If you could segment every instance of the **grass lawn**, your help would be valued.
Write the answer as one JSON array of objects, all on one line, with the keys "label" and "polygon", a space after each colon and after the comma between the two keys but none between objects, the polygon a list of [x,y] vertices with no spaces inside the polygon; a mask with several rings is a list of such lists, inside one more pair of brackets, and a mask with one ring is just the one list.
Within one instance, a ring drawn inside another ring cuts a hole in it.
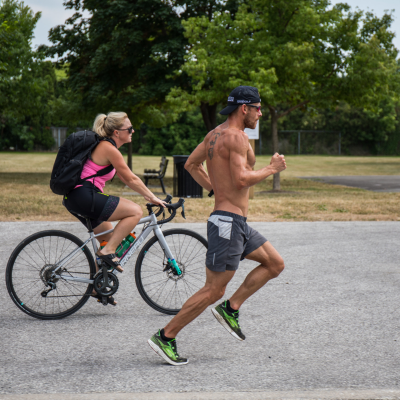
[{"label": "grass lawn", "polygon": [[[286,156],[288,169],[281,174],[282,193],[270,193],[273,179],[269,178],[255,187],[255,198],[249,202],[249,221],[299,221],[400,220],[400,193],[379,193],[304,180],[298,177],[305,176],[367,175],[400,175],[400,157],[303,156]],[[69,214],[61,204],[61,196],[54,195],[50,190],[49,185],[50,174],[56,153],[17,153],[1,152],[0,157],[0,221],[50,220],[75,221],[74,217]],[[201,199],[186,199],[185,208],[188,222],[204,222],[213,208],[214,200],[207,197]],[[133,156],[133,171],[140,176],[145,168],[157,168],[161,157],[143,156]],[[122,196],[122,192],[131,192],[116,178],[113,183],[106,184],[106,193]],[[172,193],[173,160],[169,157],[170,161],[165,182],[168,192]],[[257,156],[256,170],[269,163],[270,156]],[[146,201],[140,196],[124,196],[143,206]],[[157,193],[161,193],[161,188],[150,188]],[[183,218],[179,216],[173,221],[184,222]],[[156,185],[159,181],[151,181],[150,184]]]}]

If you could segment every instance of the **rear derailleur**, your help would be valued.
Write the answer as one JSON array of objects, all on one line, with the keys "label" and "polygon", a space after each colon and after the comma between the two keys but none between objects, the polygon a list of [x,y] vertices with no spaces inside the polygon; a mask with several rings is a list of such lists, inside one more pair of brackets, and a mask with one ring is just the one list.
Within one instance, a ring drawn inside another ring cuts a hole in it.
[{"label": "rear derailleur", "polygon": [[57,267],[56,265],[51,264],[47,264],[42,267],[42,268],[39,273],[39,275],[41,279],[44,284],[48,289],[46,289],[41,292],[41,296],[45,298],[46,298],[49,292],[56,289],[56,283],[59,280],[54,271]]}]

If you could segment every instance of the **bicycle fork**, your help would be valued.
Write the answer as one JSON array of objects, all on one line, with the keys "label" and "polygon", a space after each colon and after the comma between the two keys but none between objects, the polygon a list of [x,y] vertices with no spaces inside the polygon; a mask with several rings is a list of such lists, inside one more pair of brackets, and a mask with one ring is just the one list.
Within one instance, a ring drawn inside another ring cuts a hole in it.
[{"label": "bicycle fork", "polygon": [[168,264],[171,269],[175,270],[176,274],[180,277],[182,275],[182,271],[179,267],[176,261],[174,256],[169,248],[164,236],[162,233],[161,229],[157,224],[157,226],[154,230],[156,235],[163,250],[165,255],[167,256]]}]

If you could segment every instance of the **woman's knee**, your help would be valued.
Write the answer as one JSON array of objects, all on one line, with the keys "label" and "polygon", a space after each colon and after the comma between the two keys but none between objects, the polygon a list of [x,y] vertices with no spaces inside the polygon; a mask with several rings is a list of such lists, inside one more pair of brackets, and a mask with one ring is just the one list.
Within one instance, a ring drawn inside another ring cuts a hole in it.
[{"label": "woman's knee", "polygon": [[137,217],[141,218],[143,216],[143,212],[141,207],[137,204],[129,200],[123,199],[123,203],[122,204],[126,209],[128,212],[127,211],[127,216],[133,217]]},{"label": "woman's knee", "polygon": [[142,218],[143,212],[140,206],[133,202],[125,199],[121,198],[119,203],[117,207],[113,213],[107,221],[119,221],[123,220],[127,218],[133,218],[138,219]]},{"label": "woman's knee", "polygon": [[134,203],[133,203],[135,207],[134,210],[134,216],[139,217],[137,218],[142,218],[143,214],[143,212],[142,208],[138,205]]}]

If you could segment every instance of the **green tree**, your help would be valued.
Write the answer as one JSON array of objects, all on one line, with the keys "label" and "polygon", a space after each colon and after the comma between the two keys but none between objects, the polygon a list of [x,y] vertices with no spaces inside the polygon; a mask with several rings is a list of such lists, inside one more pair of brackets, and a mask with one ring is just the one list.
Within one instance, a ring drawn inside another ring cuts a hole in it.
[{"label": "green tree", "polygon": [[144,139],[145,142],[139,152],[142,154],[155,155],[189,154],[194,150],[204,137],[205,132],[204,128],[204,124],[200,110],[197,109],[193,111],[182,113],[177,121],[158,129],[153,127],[147,127]]},{"label": "green tree", "polygon": [[16,144],[25,149],[31,149],[35,143],[48,147],[52,146],[52,140],[50,132],[43,130],[44,125],[49,124],[49,101],[53,95],[54,71],[51,63],[42,61],[42,56],[31,49],[31,42],[35,26],[40,17],[40,13],[34,14],[30,8],[21,1],[13,0],[5,0],[0,7],[0,136],[0,147]]},{"label": "green tree", "polygon": [[[190,2],[154,0],[120,0],[100,2],[96,0],[65,0],[65,8],[78,10],[75,14],[62,25],[50,30],[49,37],[54,46],[40,48],[51,56],[58,55],[60,64],[68,64],[68,85],[76,94],[81,96],[82,104],[89,112],[113,109],[122,109],[132,113],[131,118],[136,127],[144,122],[156,126],[163,126],[168,119],[168,114],[161,109],[166,95],[175,84],[186,88],[189,84],[188,77],[184,74],[178,77],[172,77],[174,71],[180,68],[188,43],[184,36],[181,21],[186,18],[201,15],[222,9],[219,1],[194,1]],[[83,9],[91,13],[89,18],[82,18]],[[237,4],[232,0],[227,3]]]},{"label": "green tree", "polygon": [[[397,97],[394,82],[397,51],[392,43],[394,34],[388,30],[393,20],[391,14],[386,14],[380,19],[368,12],[352,11],[347,4],[338,4],[331,8],[328,0],[254,0],[248,5],[241,5],[234,19],[227,13],[216,13],[211,20],[201,17],[193,18],[183,22],[185,33],[191,46],[189,53],[185,57],[185,63],[181,70],[192,78],[192,91],[177,86],[170,92],[168,99],[179,112],[199,105],[203,102],[214,104],[225,102],[230,90],[239,85],[249,85],[259,87],[264,109],[270,114],[273,143],[273,152],[278,151],[278,120],[297,109],[305,109],[309,107],[331,107],[343,101],[356,106],[379,110],[381,102],[389,97]],[[275,174],[273,188],[280,190],[279,174]]]},{"label": "green tree", "polygon": [[86,112],[82,107],[82,103],[81,94],[72,90],[68,83],[68,64],[66,64],[61,67],[55,68],[56,80],[54,87],[54,96],[50,104],[51,108],[51,120],[53,125],[58,126],[65,126],[69,128],[67,133],[69,134],[76,131],[78,129],[91,129],[94,119],[94,115]]},{"label": "green tree", "polygon": [[[68,65],[68,86],[80,107],[81,112],[87,116],[111,110],[123,110],[128,112],[134,127],[138,128],[144,123],[149,126],[161,127],[178,118],[178,114],[164,108],[165,97],[174,85],[190,89],[190,80],[185,73],[178,77],[173,74],[182,65],[188,44],[181,22],[188,18],[203,15],[212,16],[215,10],[227,10],[231,13],[236,12],[238,0],[230,0],[223,2],[216,0],[193,0],[189,1],[177,0],[168,1],[160,0],[119,0],[98,2],[98,0],[65,0],[65,8],[77,10],[75,14],[62,25],[51,30],[49,36],[53,46],[40,48],[50,56],[57,55],[61,66]],[[84,9],[91,14],[87,19],[82,17]]]},{"label": "green tree", "polygon": [[[280,141],[280,149],[286,154],[290,152],[297,152],[297,130],[306,130],[301,136],[301,153],[322,154],[338,154],[338,132],[341,132],[341,154],[395,154],[397,150],[396,131],[399,122],[394,102],[388,99],[381,102],[379,111],[365,110],[361,108],[355,107],[343,102],[332,108],[320,109],[296,110],[281,119],[280,124],[280,131],[285,130],[294,132],[281,134]],[[263,140],[271,136],[271,129],[263,123]]]}]

